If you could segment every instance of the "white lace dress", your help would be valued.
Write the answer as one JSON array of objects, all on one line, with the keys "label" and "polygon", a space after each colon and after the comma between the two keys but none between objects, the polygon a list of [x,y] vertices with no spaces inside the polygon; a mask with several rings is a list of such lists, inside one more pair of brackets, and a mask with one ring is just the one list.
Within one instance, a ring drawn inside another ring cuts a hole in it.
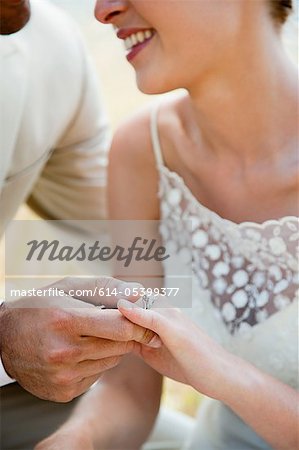
[{"label": "white lace dress", "polygon": [[[164,164],[158,136],[157,119],[157,108],[153,108],[151,130],[152,142],[160,178],[160,187],[161,233],[166,248],[170,242],[172,247],[176,245],[178,253],[184,250],[180,241],[182,219],[190,220],[192,224],[189,237],[192,243],[190,254],[192,269],[192,308],[185,310],[198,325],[230,351],[250,362],[260,369],[294,388],[298,389],[298,251],[299,221],[297,217],[285,217],[279,220],[269,220],[261,224],[246,222],[240,224],[224,219],[198,202],[179,175],[169,170]],[[205,399],[198,413],[197,427],[185,448],[189,450],[232,450],[267,449],[271,448],[228,408],[220,402],[210,399]],[[166,276],[168,269],[165,263]]]}]

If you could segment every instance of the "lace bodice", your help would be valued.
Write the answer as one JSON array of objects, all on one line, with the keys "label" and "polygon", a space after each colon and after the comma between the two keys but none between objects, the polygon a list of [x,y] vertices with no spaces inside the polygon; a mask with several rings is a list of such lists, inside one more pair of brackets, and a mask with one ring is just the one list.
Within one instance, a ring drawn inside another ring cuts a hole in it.
[{"label": "lace bodice", "polygon": [[[209,289],[212,303],[218,311],[223,321],[231,333],[248,328],[266,320],[270,316],[289,305],[294,299],[298,288],[297,255],[297,243],[299,234],[298,219],[294,217],[286,217],[280,220],[270,220],[262,224],[258,224],[249,222],[238,224],[225,220],[199,203],[193,196],[180,177],[163,166],[160,170],[160,187],[161,209],[163,224],[161,231],[163,238],[169,242],[175,242],[177,237],[181,232],[178,225],[175,227],[169,222],[178,224],[182,219],[190,220],[192,224],[192,230],[190,238],[192,245],[190,257],[192,261],[192,271],[200,287],[204,289]],[[177,252],[181,251],[178,245]]]},{"label": "lace bodice", "polygon": [[[159,172],[160,184],[161,235],[165,246],[169,246],[178,253],[183,250],[179,237],[182,233],[182,219],[191,221],[189,258],[192,265],[193,283],[193,296],[192,317],[202,326],[231,350],[243,356],[247,355],[256,365],[267,366],[268,372],[278,371],[282,376],[284,363],[291,364],[291,372],[286,377],[288,382],[295,385],[297,376],[296,351],[297,324],[298,270],[298,251],[299,221],[297,217],[285,217],[279,220],[269,220],[261,224],[246,222],[239,224],[222,218],[217,214],[201,204],[193,195],[180,176],[164,166],[158,135],[156,119],[157,110],[154,110],[151,124],[152,139]],[[274,350],[272,339],[279,339],[281,344],[280,353],[272,354],[270,345]],[[284,357],[279,357],[284,351]],[[264,338],[264,343],[259,340]],[[167,275],[167,265],[165,269]]]}]

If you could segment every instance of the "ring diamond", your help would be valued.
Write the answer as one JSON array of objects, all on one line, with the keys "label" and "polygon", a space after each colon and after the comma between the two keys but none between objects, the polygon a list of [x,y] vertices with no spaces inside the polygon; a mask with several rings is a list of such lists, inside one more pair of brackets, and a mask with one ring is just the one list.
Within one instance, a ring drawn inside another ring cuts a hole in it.
[{"label": "ring diamond", "polygon": [[156,297],[154,296],[150,296],[145,294],[142,298],[143,305],[143,309],[147,309],[147,310],[151,309],[156,299]]}]

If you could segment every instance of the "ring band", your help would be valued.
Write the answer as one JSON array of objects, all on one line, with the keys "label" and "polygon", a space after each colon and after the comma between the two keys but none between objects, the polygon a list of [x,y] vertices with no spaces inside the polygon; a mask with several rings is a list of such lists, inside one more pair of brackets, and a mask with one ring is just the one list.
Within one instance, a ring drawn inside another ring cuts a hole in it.
[{"label": "ring band", "polygon": [[151,309],[156,299],[156,297],[154,296],[149,296],[145,294],[142,298],[143,305],[143,309],[149,310],[150,309]]}]

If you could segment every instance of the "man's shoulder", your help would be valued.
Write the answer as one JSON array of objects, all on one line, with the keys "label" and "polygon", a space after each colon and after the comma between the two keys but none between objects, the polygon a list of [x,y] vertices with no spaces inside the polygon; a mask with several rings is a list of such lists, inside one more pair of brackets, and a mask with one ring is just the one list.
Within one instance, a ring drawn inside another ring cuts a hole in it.
[{"label": "man's shoulder", "polygon": [[53,47],[58,52],[62,52],[66,50],[66,47],[70,48],[74,48],[82,45],[82,37],[78,26],[74,20],[61,8],[52,3],[47,0],[31,0],[31,18],[28,27],[27,33],[22,36],[22,38],[32,42],[33,40],[37,39],[43,46],[45,42]]},{"label": "man's shoulder", "polygon": [[45,21],[42,25],[47,28],[47,26],[51,27],[53,20],[58,20],[58,26],[61,22],[68,27],[76,27],[76,24],[74,20],[62,7],[55,4],[48,0],[31,0],[30,4],[31,6],[31,21],[37,24],[40,20]]}]

